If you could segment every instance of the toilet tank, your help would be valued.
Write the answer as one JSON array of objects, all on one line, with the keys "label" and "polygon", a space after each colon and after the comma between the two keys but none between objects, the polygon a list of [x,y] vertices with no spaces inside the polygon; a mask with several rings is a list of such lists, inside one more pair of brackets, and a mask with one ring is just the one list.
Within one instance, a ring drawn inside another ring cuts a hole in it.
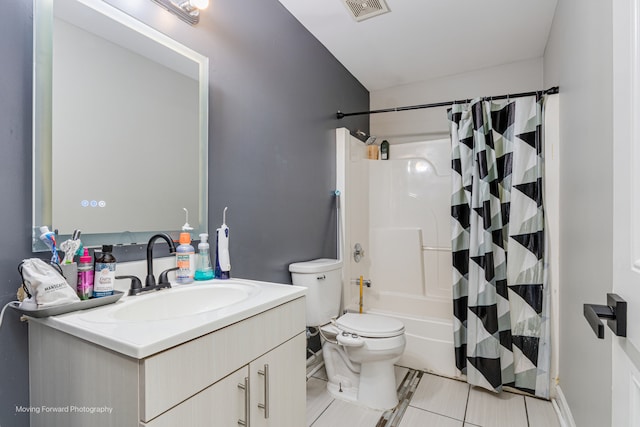
[{"label": "toilet tank", "polygon": [[290,264],[289,269],[291,273],[293,285],[302,286],[307,288],[306,299],[306,326],[321,326],[329,323],[331,318],[339,315],[341,295],[342,293],[342,261],[334,259],[321,258],[309,261],[301,262]]}]

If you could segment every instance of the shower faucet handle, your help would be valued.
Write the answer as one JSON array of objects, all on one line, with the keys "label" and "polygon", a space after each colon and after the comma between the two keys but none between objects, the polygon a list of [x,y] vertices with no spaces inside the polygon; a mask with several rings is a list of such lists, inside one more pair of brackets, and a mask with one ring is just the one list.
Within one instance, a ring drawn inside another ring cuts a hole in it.
[{"label": "shower faucet handle", "polygon": [[361,244],[360,243],[356,243],[354,247],[353,256],[355,262],[357,263],[361,261],[365,254],[365,252]]}]

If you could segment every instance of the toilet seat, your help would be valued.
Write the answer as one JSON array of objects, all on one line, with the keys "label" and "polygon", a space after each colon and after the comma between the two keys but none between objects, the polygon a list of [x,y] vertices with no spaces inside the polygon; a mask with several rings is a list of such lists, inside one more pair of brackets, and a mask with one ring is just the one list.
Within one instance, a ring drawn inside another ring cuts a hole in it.
[{"label": "toilet seat", "polygon": [[347,313],[335,320],[335,324],[340,330],[366,338],[386,338],[398,336],[404,334],[404,326],[402,322],[396,319],[370,314]]}]

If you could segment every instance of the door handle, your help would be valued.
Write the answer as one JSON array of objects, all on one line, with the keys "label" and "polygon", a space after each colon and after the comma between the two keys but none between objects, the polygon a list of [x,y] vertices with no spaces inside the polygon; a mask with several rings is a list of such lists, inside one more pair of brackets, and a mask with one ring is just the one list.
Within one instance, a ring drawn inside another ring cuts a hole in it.
[{"label": "door handle", "polygon": [[599,319],[607,319],[607,323],[609,327],[617,336],[626,337],[627,327],[627,302],[616,294],[607,293],[607,305],[584,304],[583,314],[596,334],[599,339],[604,339],[604,323]]}]

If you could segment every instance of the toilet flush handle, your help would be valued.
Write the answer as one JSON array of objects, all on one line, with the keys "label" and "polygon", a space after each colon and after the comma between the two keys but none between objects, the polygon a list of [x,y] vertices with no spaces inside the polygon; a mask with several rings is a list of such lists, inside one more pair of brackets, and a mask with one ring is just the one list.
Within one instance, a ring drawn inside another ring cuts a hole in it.
[{"label": "toilet flush handle", "polygon": [[336,338],[338,343],[346,347],[360,347],[364,345],[364,341],[359,335],[346,332],[342,332],[341,334],[338,334]]}]

